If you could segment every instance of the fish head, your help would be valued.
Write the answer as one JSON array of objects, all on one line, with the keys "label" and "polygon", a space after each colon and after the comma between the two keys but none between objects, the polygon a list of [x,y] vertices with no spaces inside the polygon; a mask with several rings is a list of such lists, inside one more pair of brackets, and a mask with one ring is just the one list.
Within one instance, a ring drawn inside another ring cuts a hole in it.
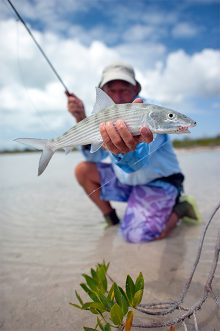
[{"label": "fish head", "polygon": [[151,132],[164,133],[190,133],[189,128],[194,127],[197,123],[192,119],[184,114],[181,113],[170,109],[158,106],[153,105],[148,118],[149,128],[153,131]]}]

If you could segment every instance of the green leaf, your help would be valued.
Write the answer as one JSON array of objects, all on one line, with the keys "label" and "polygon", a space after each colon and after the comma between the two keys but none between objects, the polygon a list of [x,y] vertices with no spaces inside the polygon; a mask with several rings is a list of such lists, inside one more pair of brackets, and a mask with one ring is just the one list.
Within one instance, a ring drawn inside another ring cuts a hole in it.
[{"label": "green leaf", "polygon": [[125,316],[127,314],[128,310],[128,303],[126,298],[120,290],[117,284],[115,282],[114,284],[114,293],[115,299],[118,304],[121,308],[123,316]]},{"label": "green leaf", "polygon": [[90,308],[90,304],[91,306],[92,302],[87,302],[83,304],[82,309],[85,310],[89,310]]},{"label": "green leaf", "polygon": [[91,306],[89,310],[92,311],[90,312],[97,315],[101,313],[96,309],[92,307]]},{"label": "green leaf", "polygon": [[111,263],[107,263],[106,265],[105,260],[100,264],[98,264],[98,267],[103,267],[105,271],[105,273],[106,273],[109,267],[109,264]]},{"label": "green leaf", "polygon": [[140,290],[136,292],[133,299],[133,305],[134,309],[138,304],[140,304],[141,301],[143,296],[143,290]]},{"label": "green leaf", "polygon": [[95,293],[91,290],[90,290],[86,284],[82,283],[80,285],[83,289],[89,296],[92,300],[96,302],[100,302],[100,301],[96,293]]},{"label": "green leaf", "polygon": [[143,290],[144,288],[144,280],[143,275],[140,271],[139,275],[136,280],[135,285],[135,292],[140,291],[138,290]]},{"label": "green leaf", "polygon": [[72,306],[73,306],[77,308],[82,309],[82,306],[80,306],[76,304],[70,302],[69,304]]},{"label": "green leaf", "polygon": [[83,305],[83,302],[80,296],[76,290],[75,293],[75,294],[80,304]]},{"label": "green leaf", "polygon": [[118,326],[122,324],[123,318],[123,316],[122,311],[120,307],[116,302],[111,309],[110,313],[111,317],[112,320],[114,324]]},{"label": "green leaf", "polygon": [[97,273],[98,282],[101,287],[101,288],[105,293],[107,290],[107,284],[106,271],[106,267],[102,265],[98,267],[97,266],[96,275]]},{"label": "green leaf", "polygon": [[88,302],[84,304],[82,308],[84,310],[89,310],[94,314],[100,314],[104,311],[106,310],[104,308],[103,310],[103,305],[101,303],[93,302]]},{"label": "green leaf", "polygon": [[107,311],[106,310],[103,304],[101,303],[93,302],[95,303],[91,303],[90,305],[90,309],[91,308],[95,309],[102,313],[103,312]]},{"label": "green leaf", "polygon": [[85,279],[87,284],[90,288],[91,290],[96,291],[97,291],[97,283],[94,281],[95,280],[86,274],[82,274],[82,275]]},{"label": "green leaf", "polygon": [[111,307],[112,307],[114,302],[110,299],[101,293],[99,293],[99,298],[101,302],[104,306],[107,311],[110,311]]},{"label": "green leaf", "polygon": [[108,323],[104,326],[103,331],[111,331],[111,328],[109,323]]},{"label": "green leaf", "polygon": [[84,331],[97,331],[97,329],[90,328],[88,327],[84,327]]},{"label": "green leaf", "polygon": [[98,282],[97,279],[96,271],[92,268],[91,269],[91,275],[93,279],[97,282]]},{"label": "green leaf", "polygon": [[135,292],[135,285],[131,277],[129,276],[131,275],[128,275],[126,281],[126,293],[129,304],[132,305],[133,299]]},{"label": "green leaf", "polygon": [[[125,292],[119,285],[119,289],[122,294],[126,299],[127,301],[127,297]],[[128,301],[127,302],[128,304]]]},{"label": "green leaf", "polygon": [[109,300],[113,300],[114,298],[114,283],[113,283],[108,293],[107,297]]}]

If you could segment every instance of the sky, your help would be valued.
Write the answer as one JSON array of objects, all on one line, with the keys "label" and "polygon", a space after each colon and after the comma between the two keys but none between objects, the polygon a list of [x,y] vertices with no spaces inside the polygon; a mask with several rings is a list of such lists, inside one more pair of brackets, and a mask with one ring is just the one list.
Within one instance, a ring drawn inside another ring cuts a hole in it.
[{"label": "sky", "polygon": [[[95,100],[95,88],[99,82],[101,73],[104,67],[116,61],[126,62],[135,68],[137,80],[142,84],[141,96],[148,102],[171,108],[184,113],[197,121],[197,126],[191,130],[190,138],[210,137],[220,134],[220,0],[72,0],[59,1],[55,0],[11,0],[69,90],[83,100],[87,115],[90,116]],[[39,51],[22,24],[18,21],[7,0],[1,0],[0,6],[0,150],[18,148],[18,144],[12,140],[19,137],[52,138],[58,136],[76,123],[67,110],[64,89]],[[172,138],[185,138],[187,135],[179,135]]]}]

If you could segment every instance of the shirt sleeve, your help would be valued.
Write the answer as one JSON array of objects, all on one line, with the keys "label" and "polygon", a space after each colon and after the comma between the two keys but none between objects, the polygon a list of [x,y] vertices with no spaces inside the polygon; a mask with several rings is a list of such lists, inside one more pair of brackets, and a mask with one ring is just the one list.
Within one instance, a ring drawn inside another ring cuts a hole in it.
[{"label": "shirt sleeve", "polygon": [[145,143],[141,143],[137,145],[135,151],[130,152],[126,154],[111,154],[111,156],[113,163],[120,167],[124,172],[130,173],[134,172],[140,169],[149,165],[149,160],[151,156],[151,154],[156,152],[168,141],[168,137],[164,134],[159,134],[161,135],[156,135],[153,141],[149,144]]}]

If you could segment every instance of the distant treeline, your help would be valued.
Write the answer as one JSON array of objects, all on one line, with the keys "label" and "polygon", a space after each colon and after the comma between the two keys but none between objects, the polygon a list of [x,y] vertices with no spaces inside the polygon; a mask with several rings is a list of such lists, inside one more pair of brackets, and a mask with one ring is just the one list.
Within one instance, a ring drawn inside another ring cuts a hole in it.
[{"label": "distant treeline", "polygon": [[[196,139],[192,139],[187,137],[181,140],[175,139],[172,142],[174,147],[177,148],[185,148],[204,147],[220,147],[220,135],[219,135],[215,137],[200,138]],[[13,149],[15,150],[2,150],[1,149],[0,154],[7,153],[16,153],[39,152],[38,150],[29,148],[25,148],[21,150]],[[78,149],[74,149],[73,147],[73,151]]]},{"label": "distant treeline", "polygon": [[175,148],[184,148],[203,147],[215,147],[220,146],[220,135],[219,135],[215,137],[200,138],[196,139],[191,139],[187,137],[182,140],[178,140],[176,139],[172,141]]},{"label": "distant treeline", "polygon": [[39,152],[39,150],[29,148],[25,148],[23,149],[18,149],[8,150],[4,150],[4,149],[0,151],[0,154],[11,154],[24,153],[28,153]]}]

